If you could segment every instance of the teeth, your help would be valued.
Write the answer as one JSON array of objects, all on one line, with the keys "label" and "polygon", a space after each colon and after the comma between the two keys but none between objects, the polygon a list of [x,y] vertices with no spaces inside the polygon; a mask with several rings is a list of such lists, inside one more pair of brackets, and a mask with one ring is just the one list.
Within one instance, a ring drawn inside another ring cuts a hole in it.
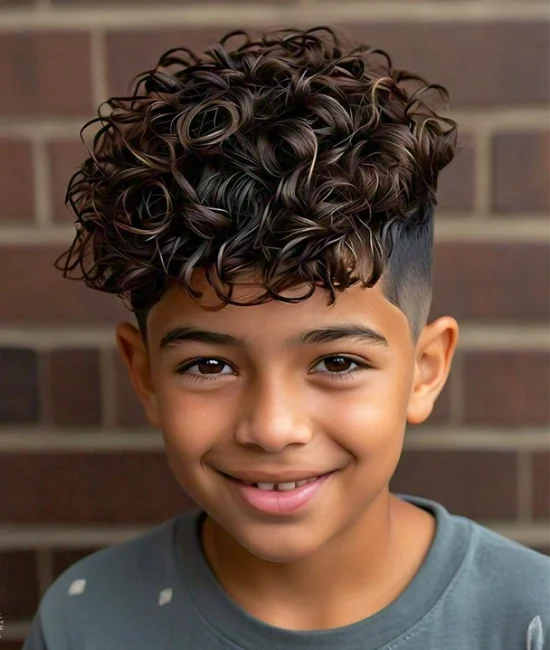
[{"label": "teeth", "polygon": [[311,482],[315,481],[319,477],[315,477],[310,479],[293,482],[289,482],[276,484],[272,483],[259,483],[253,484],[258,488],[263,490],[272,491],[288,491],[304,485]]}]

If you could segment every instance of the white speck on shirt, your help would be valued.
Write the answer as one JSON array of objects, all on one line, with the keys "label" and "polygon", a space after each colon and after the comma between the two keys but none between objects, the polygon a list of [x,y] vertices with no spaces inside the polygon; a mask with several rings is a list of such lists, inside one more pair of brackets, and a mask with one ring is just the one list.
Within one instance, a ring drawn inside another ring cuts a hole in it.
[{"label": "white speck on shirt", "polygon": [[85,589],[86,585],[86,579],[78,579],[73,581],[70,586],[68,590],[68,594],[72,596],[75,595],[79,595],[83,593]]},{"label": "white speck on shirt", "polygon": [[167,588],[162,590],[159,594],[158,603],[159,606],[162,606],[168,603],[172,600],[172,595],[173,593],[171,588]]},{"label": "white speck on shirt", "polygon": [[528,629],[527,636],[527,650],[543,650],[544,641],[544,637],[541,618],[540,616],[536,616],[531,622]]}]

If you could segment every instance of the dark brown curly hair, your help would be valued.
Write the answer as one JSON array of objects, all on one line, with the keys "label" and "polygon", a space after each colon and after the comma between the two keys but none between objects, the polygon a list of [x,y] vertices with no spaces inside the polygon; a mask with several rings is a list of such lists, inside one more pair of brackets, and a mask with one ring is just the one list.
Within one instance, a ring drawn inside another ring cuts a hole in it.
[{"label": "dark brown curly hair", "polygon": [[[101,124],[87,158],[69,181],[65,202],[76,215],[76,236],[70,248],[55,263],[65,276],[84,280],[89,287],[121,296],[136,313],[143,330],[147,313],[174,281],[195,299],[201,296],[191,288],[192,270],[202,268],[223,304],[257,304],[273,299],[294,302],[310,298],[317,285],[327,289],[332,305],[338,292],[357,283],[370,287],[380,279],[385,295],[405,312],[416,334],[427,318],[431,297],[433,220],[438,172],[453,159],[456,148],[456,122],[438,115],[426,100],[429,89],[447,101],[447,90],[407,71],[394,69],[387,53],[364,45],[345,48],[331,28],[321,27],[308,30],[290,29],[264,35],[255,41],[242,31],[229,33],[200,57],[186,48],[173,48],[161,56],[155,68],[140,74],[132,96],[110,98],[106,103],[112,111],[83,125]],[[248,271],[258,273],[265,291],[254,301],[239,303],[232,298],[235,283]],[[287,288],[306,283],[310,289],[302,296],[290,299],[279,294]],[[227,41],[236,36],[243,41],[231,50]]]}]

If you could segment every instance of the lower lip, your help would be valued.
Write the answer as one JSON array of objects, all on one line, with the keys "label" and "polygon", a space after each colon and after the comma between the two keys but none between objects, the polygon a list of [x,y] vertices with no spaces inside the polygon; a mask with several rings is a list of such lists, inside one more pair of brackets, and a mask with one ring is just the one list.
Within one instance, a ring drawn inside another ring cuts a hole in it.
[{"label": "lower lip", "polygon": [[252,485],[248,485],[236,479],[229,479],[242,497],[247,503],[256,509],[263,512],[275,514],[286,514],[295,511],[304,506],[312,500],[326,481],[331,476],[333,472],[320,477],[314,481],[288,491],[263,490]]}]

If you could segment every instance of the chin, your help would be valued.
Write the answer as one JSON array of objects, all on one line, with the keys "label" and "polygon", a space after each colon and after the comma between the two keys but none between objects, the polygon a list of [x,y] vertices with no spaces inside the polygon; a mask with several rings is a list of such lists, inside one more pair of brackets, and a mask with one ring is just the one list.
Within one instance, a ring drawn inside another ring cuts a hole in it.
[{"label": "chin", "polygon": [[299,528],[292,532],[287,529],[279,531],[270,531],[269,528],[261,527],[259,531],[251,532],[248,536],[242,528],[236,536],[231,533],[239,544],[254,556],[266,562],[279,563],[295,563],[306,559],[311,556],[322,547],[323,541],[320,537],[316,538],[312,536],[307,536]]}]

